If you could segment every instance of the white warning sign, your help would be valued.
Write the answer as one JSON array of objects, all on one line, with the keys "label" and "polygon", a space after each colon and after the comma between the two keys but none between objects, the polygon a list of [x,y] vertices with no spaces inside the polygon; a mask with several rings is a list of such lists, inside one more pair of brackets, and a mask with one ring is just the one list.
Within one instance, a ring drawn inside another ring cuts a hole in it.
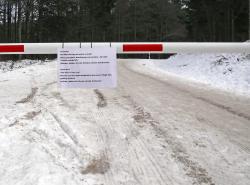
[{"label": "white warning sign", "polygon": [[61,88],[115,88],[117,85],[117,64],[116,49],[109,47],[98,47],[94,48],[84,48],[78,49],[70,48],[58,49],[58,86]]}]

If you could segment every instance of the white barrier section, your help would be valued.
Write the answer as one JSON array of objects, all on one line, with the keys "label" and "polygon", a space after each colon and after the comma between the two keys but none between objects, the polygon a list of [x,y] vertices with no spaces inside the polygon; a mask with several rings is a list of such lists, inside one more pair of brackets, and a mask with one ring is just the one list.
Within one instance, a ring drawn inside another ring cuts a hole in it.
[{"label": "white barrier section", "polygon": [[115,88],[117,85],[117,78],[116,55],[116,49],[108,47],[101,47],[91,48],[86,48],[78,49],[72,48],[58,49],[58,86],[61,88]]},{"label": "white barrier section", "polygon": [[165,47],[164,54],[165,52],[172,53],[250,53],[250,43],[244,42],[246,43],[168,43]]}]

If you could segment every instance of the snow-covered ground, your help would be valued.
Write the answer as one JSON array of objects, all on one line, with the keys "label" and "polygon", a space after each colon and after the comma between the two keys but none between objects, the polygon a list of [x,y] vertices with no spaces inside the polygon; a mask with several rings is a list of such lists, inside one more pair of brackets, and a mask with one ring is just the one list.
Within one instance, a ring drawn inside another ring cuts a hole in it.
[{"label": "snow-covered ground", "polygon": [[144,66],[155,70],[156,73],[166,73],[169,75],[173,75],[176,77],[184,78],[186,80],[191,80],[196,82],[200,82],[211,86],[217,88],[239,94],[249,96],[250,94],[250,60],[249,56],[242,54],[178,54],[173,56],[166,60],[138,60],[137,62],[140,66]]},{"label": "snow-covered ground", "polygon": [[[75,90],[63,90],[57,88],[57,75],[56,61],[35,61],[23,60],[23,61],[15,63],[14,68],[10,67],[13,62],[1,62],[0,81],[1,88],[0,89],[0,185],[77,185],[84,184],[97,185],[102,184],[104,178],[108,178],[106,174],[110,167],[110,162],[108,158],[106,149],[107,145],[105,137],[101,127],[97,122],[103,124],[107,123],[104,117],[100,122],[100,113],[98,105],[102,105],[102,98],[98,99],[101,93],[97,91],[81,89]],[[118,145],[119,140],[115,140],[113,144]],[[111,108],[110,111],[113,112],[116,110]]]},{"label": "snow-covered ground", "polygon": [[244,185],[250,183],[250,149],[249,100],[235,99],[222,94],[217,96],[216,103],[213,99],[214,94],[207,90],[201,94],[195,87],[192,89],[174,80],[163,84],[161,73],[159,79],[135,72],[130,68],[135,61],[119,61],[118,69],[119,79],[118,88],[109,90],[75,89],[64,90],[57,87],[57,72],[56,61],[49,62],[24,60],[11,66],[12,62],[0,62],[0,185],[124,185],[163,185],[167,184],[180,185],[212,185],[216,184],[225,185]]}]

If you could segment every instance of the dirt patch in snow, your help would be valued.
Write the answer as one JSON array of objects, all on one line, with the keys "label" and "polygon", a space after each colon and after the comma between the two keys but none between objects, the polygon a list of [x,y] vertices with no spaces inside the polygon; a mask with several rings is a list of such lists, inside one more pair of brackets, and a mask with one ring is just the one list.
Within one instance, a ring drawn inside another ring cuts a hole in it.
[{"label": "dirt patch in snow", "polygon": [[24,116],[24,119],[28,120],[32,120],[33,119],[41,113],[41,109],[40,111],[36,112],[35,111],[29,112]]},{"label": "dirt patch in snow", "polygon": [[137,114],[133,116],[134,120],[137,122],[142,123],[146,121],[150,118],[150,114],[146,112],[145,113],[141,107],[138,107],[137,110]]},{"label": "dirt patch in snow", "polygon": [[19,125],[23,126],[23,124],[18,120],[15,121],[15,122],[9,125],[9,127],[13,127],[17,125]]},{"label": "dirt patch in snow", "polygon": [[56,81],[52,81],[54,82],[47,83],[46,86],[50,86],[56,84],[58,82]]},{"label": "dirt patch in snow", "polygon": [[10,80],[4,80],[0,81],[0,83],[4,82],[8,82]]},{"label": "dirt patch in snow", "polygon": [[21,100],[16,102],[18,104],[22,104],[27,103],[32,101],[32,100],[35,96],[38,90],[38,88],[32,88],[31,91],[31,93],[25,98]]},{"label": "dirt patch in snow", "polygon": [[54,82],[47,83],[42,89],[42,91],[45,91],[49,89],[50,87],[51,86],[57,83],[57,81],[52,81]]},{"label": "dirt patch in snow", "polygon": [[103,108],[107,106],[107,101],[103,94],[98,90],[96,88],[94,91],[98,98],[97,108],[98,107],[99,108]]},{"label": "dirt patch in snow", "polygon": [[36,111],[29,112],[25,114],[22,118],[18,119],[13,123],[9,125],[9,127],[13,127],[18,125],[20,126],[24,126],[24,124],[20,121],[23,120],[31,120],[38,116],[40,114],[41,114],[42,111],[40,110],[36,112]]},{"label": "dirt patch in snow", "polygon": [[74,110],[76,108],[72,106],[67,102],[69,101],[67,101],[62,97],[61,93],[57,92],[52,92],[52,94],[55,98],[61,102],[60,105],[63,106],[67,107]]},{"label": "dirt patch in snow", "polygon": [[104,155],[102,156],[98,159],[93,159],[88,165],[85,169],[81,169],[81,172],[84,176],[84,174],[105,174],[110,168],[110,164],[107,158]]},{"label": "dirt patch in snow", "polygon": [[151,123],[149,124],[153,123],[152,116],[151,117],[150,113],[144,111],[142,107],[136,107],[136,113],[133,117],[133,118],[140,128],[141,126],[142,128],[145,123]]}]

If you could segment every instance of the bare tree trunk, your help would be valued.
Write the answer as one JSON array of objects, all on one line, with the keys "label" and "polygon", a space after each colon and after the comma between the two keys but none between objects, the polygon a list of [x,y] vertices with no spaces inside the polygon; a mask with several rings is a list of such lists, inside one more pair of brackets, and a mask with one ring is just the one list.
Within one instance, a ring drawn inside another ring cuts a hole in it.
[{"label": "bare tree trunk", "polygon": [[29,37],[30,40],[28,40],[33,42],[34,27],[34,20],[35,14],[34,16],[35,12],[34,14],[35,8],[33,3],[32,5],[31,12],[30,27],[30,37],[29,35],[30,39]]},{"label": "bare tree trunk", "polygon": [[22,41],[22,20],[21,15],[22,17],[21,6],[21,0],[18,0],[17,7],[18,5],[18,11],[17,9],[18,13],[18,42],[21,43]]},{"label": "bare tree trunk", "polygon": [[15,2],[15,10],[14,23],[14,40],[16,44],[17,41],[17,2]]},{"label": "bare tree trunk", "polygon": [[230,17],[231,21],[230,19],[231,23],[231,25],[230,23],[231,27],[230,29],[231,31],[231,38],[230,38],[233,43],[234,37],[234,12],[233,7],[229,8],[232,10],[230,10],[231,14],[230,12],[231,16]]},{"label": "bare tree trunk", "polygon": [[11,31],[11,27],[12,13],[11,15],[12,11],[12,7],[11,2],[8,2],[7,5],[7,38],[8,42],[11,42],[11,35],[12,37]]},{"label": "bare tree trunk", "polygon": [[134,42],[138,41],[137,40],[137,17],[136,16],[137,14],[136,1],[134,1]]},{"label": "bare tree trunk", "polygon": [[[18,18],[17,23],[18,21],[17,25],[18,23],[18,42],[21,43],[22,41],[22,13],[21,0],[18,0],[17,3],[17,10]],[[21,60],[22,59],[22,55],[19,55],[18,58],[18,60]]]},{"label": "bare tree trunk", "polygon": [[248,9],[249,13],[249,34],[248,38],[250,41],[250,0],[249,1],[249,11]]},{"label": "bare tree trunk", "polygon": [[24,37],[27,42],[29,40],[30,28],[30,24],[29,26],[30,20],[30,6],[29,2],[28,2],[25,8],[26,9],[25,12],[25,37]]},{"label": "bare tree trunk", "polygon": [[79,24],[78,31],[79,37],[79,41],[82,42],[82,35],[83,21],[83,16],[84,12],[83,7],[80,1],[79,3],[79,15],[80,13],[79,18]]},{"label": "bare tree trunk", "polygon": [[38,6],[38,21],[37,19],[38,24],[36,25],[38,25],[37,30],[38,30],[37,39],[36,37],[37,42],[41,42],[43,38],[42,37],[42,24],[41,26],[42,22],[41,22],[43,15],[43,8],[42,10],[43,5],[43,1],[39,0],[38,3],[39,3]]},{"label": "bare tree trunk", "polygon": [[118,15],[118,41],[121,42],[121,15],[119,10]]},{"label": "bare tree trunk", "polygon": [[6,18],[7,11],[6,10],[7,6],[7,2],[5,1],[4,2],[3,18],[3,34],[4,38],[3,41],[6,42],[6,34],[7,36],[6,31],[7,30],[6,27],[7,27],[6,24],[7,20],[6,22],[7,16]]}]

